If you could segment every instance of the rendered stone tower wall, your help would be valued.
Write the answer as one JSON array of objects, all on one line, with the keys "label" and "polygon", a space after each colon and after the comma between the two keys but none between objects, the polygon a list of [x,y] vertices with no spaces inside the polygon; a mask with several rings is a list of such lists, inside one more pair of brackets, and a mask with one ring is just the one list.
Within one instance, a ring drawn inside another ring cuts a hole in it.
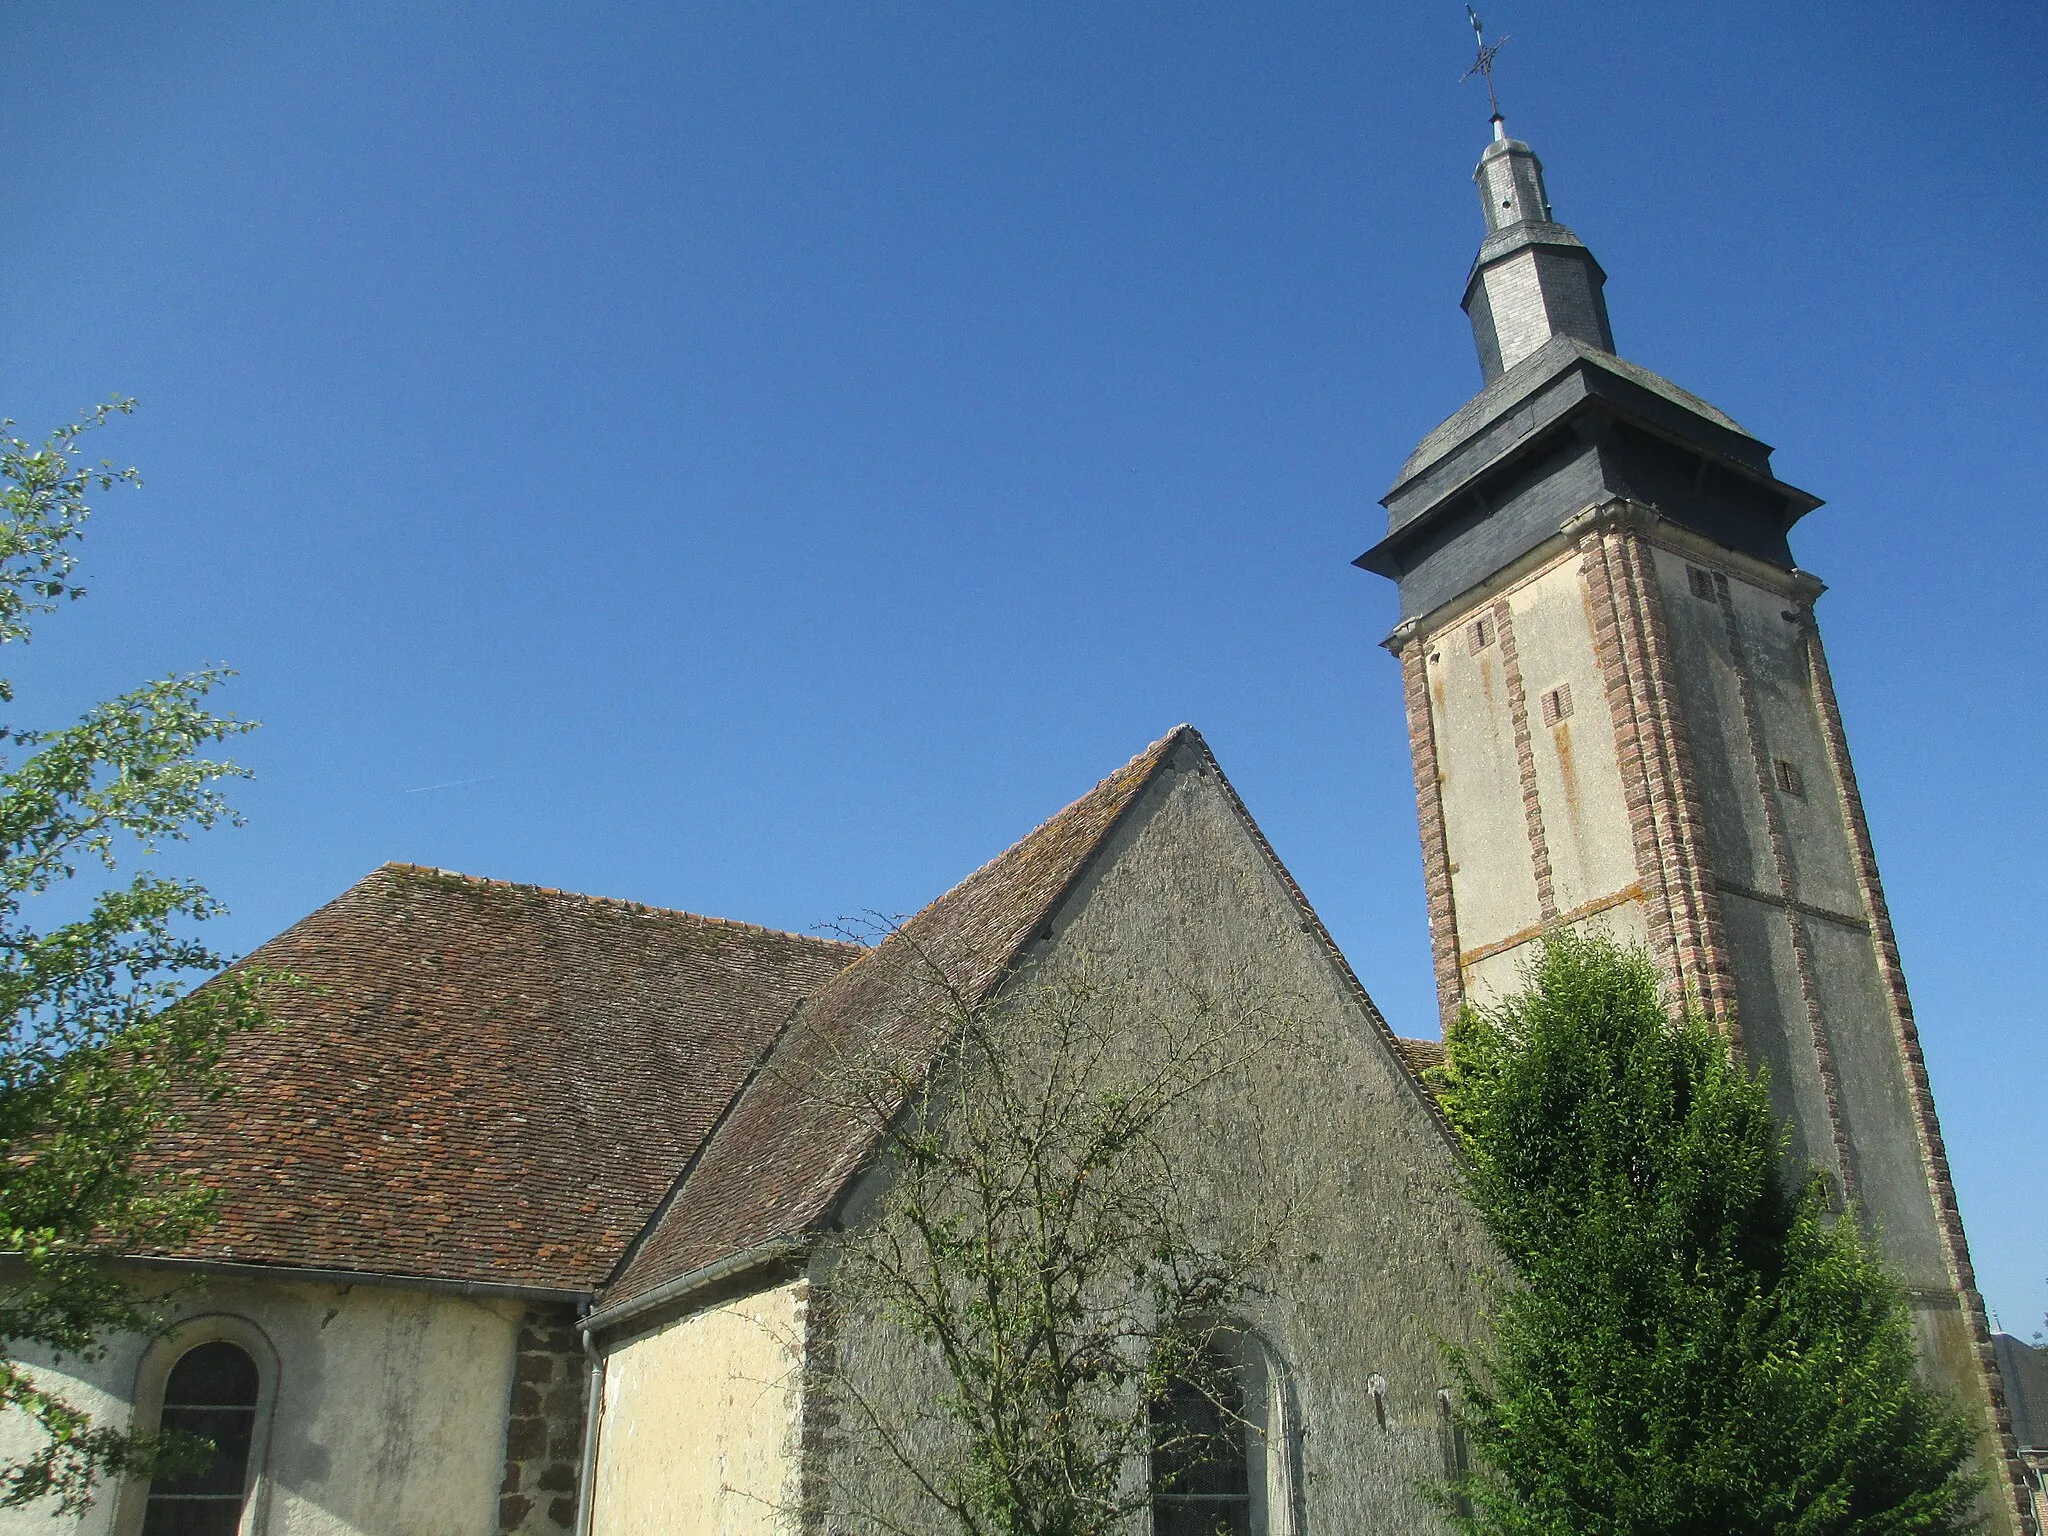
[{"label": "rendered stone tower wall", "polygon": [[[1924,1359],[1934,1377],[1982,1409],[1987,1463],[2011,1465],[2015,1449],[1874,855],[1813,610],[1819,583],[1716,546],[1637,504],[1615,501],[1593,509],[1483,586],[1390,639],[1404,669],[1440,1001],[1445,1017],[1513,989],[1533,941],[1562,927],[1594,927],[1647,944],[1671,983],[1672,1003],[1704,1006],[1753,1059],[1768,1063],[1796,1161],[1820,1168],[1881,1232],[1886,1258],[1910,1292]],[[1999,1503],[2013,1530],[2029,1530],[2016,1492]]]}]

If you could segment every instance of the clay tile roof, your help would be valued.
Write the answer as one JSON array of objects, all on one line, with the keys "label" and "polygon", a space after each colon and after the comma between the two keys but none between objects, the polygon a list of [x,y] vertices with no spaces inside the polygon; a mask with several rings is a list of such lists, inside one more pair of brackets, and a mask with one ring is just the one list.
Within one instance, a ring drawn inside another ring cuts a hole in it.
[{"label": "clay tile roof", "polygon": [[1038,932],[1150,780],[1185,742],[1201,746],[1197,732],[1182,725],[1014,846],[929,905],[839,974],[799,1009],[783,1039],[737,1099],[603,1299],[611,1307],[700,1269],[779,1238],[802,1235],[822,1223],[874,1149],[870,1121],[825,1103],[809,1086],[841,1049],[885,1049],[909,1059],[937,1048],[926,1000],[933,966],[976,995],[986,995]]},{"label": "clay tile roof", "polygon": [[223,1105],[199,1105],[156,1152],[219,1190],[218,1221],[180,1256],[588,1291],[612,1269],[800,999],[864,952],[860,946],[613,901],[390,863],[262,948],[250,963],[297,972],[308,984],[273,1001],[276,1025],[237,1039],[225,1062],[236,1091]]},{"label": "clay tile roof", "polygon": [[1444,1063],[1446,1054],[1444,1045],[1439,1041],[1396,1036],[1394,1043],[1398,1052],[1413,1074],[1429,1086],[1426,1074]]}]

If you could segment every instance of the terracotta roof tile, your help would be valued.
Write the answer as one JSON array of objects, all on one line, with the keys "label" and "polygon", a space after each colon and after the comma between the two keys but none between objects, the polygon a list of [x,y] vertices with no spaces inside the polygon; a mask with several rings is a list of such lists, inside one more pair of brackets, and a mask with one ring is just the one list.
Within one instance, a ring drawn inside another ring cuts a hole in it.
[{"label": "terracotta roof tile", "polygon": [[590,1290],[615,1266],[799,1000],[863,953],[861,946],[625,903],[392,863],[261,948],[250,962],[296,972],[310,982],[275,1003],[276,1026],[238,1039],[226,1059],[234,1097],[192,1109],[187,1127],[164,1140],[158,1154],[220,1190],[219,1221],[181,1256]]},{"label": "terracotta roof tile", "polygon": [[1442,1042],[1433,1040],[1396,1037],[1394,1042],[1398,1052],[1411,1071],[1427,1087],[1431,1086],[1426,1074],[1444,1063],[1446,1052]]},{"label": "terracotta roof tile", "polygon": [[620,1303],[707,1265],[781,1237],[800,1235],[819,1224],[872,1152],[871,1123],[822,1101],[808,1086],[839,1051],[878,1043],[911,1057],[938,1044],[925,1002],[930,972],[919,953],[975,995],[990,989],[1039,930],[1145,786],[1184,741],[1200,741],[1191,727],[1182,726],[929,906],[843,971],[802,1006],[767,1061],[735,1101],[649,1232],[605,1294],[607,1305]]}]

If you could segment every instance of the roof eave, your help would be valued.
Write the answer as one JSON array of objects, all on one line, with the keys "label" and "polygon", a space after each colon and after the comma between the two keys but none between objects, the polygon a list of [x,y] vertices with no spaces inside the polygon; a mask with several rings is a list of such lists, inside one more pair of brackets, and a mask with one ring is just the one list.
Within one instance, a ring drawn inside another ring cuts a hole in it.
[{"label": "roof eave", "polygon": [[[1787,531],[1824,501],[1714,444],[1716,436],[1735,436],[1717,422],[1695,417],[1700,431],[1680,433],[1654,419],[1657,413],[1628,410],[1628,393],[1650,394],[1625,375],[1602,369],[1603,387],[1570,403],[1558,415],[1473,466],[1438,491],[1430,506],[1395,528],[1352,562],[1357,567],[1398,581],[1404,573],[1399,554],[1440,523],[1475,486],[1498,475],[1551,442],[1585,416],[1605,409],[1629,421],[1631,425],[1709,460],[1719,468],[1772,491],[1786,504],[1782,527]],[[1459,445],[1454,445],[1388,491],[1381,504],[1390,506],[1403,492],[1455,454]],[[1582,357],[1549,380],[1534,393],[1545,393],[1594,365],[1591,359]],[[1747,437],[1768,455],[1771,450],[1757,439]],[[1621,385],[1619,401],[1611,385]]]}]

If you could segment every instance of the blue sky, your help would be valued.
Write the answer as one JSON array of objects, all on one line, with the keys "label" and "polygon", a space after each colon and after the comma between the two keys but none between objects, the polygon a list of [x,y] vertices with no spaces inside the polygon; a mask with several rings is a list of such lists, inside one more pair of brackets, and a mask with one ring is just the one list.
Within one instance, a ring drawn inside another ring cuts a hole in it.
[{"label": "blue sky", "polygon": [[[1384,526],[1376,501],[1410,446],[1479,384],[1458,294],[1481,227],[1469,176],[1487,130],[1456,3],[806,4],[13,4],[8,6],[0,171],[13,224],[0,333],[0,408],[35,432],[116,391],[144,403],[103,442],[148,488],[106,497],[87,550],[91,595],[12,661],[25,715],[48,723],[145,675],[222,659],[241,669],[231,702],[265,726],[246,746],[248,826],[178,854],[234,906],[225,937],[246,949],[392,858],[800,928],[922,904],[1182,719],[1197,723],[1397,1029],[1433,1030],[1428,948],[1386,586],[1347,565]],[[1828,499],[1794,544],[1833,589],[1820,605],[1985,1291],[2007,1328],[2030,1334],[2048,1309],[2040,768],[2048,691],[2038,606],[2048,445],[2034,88],[2048,59],[2048,16],[2036,5],[1503,3],[1489,6],[1510,125],[1545,157],[1554,205],[1602,259],[1620,350],[1718,404],[1778,448],[1780,474]]]}]

